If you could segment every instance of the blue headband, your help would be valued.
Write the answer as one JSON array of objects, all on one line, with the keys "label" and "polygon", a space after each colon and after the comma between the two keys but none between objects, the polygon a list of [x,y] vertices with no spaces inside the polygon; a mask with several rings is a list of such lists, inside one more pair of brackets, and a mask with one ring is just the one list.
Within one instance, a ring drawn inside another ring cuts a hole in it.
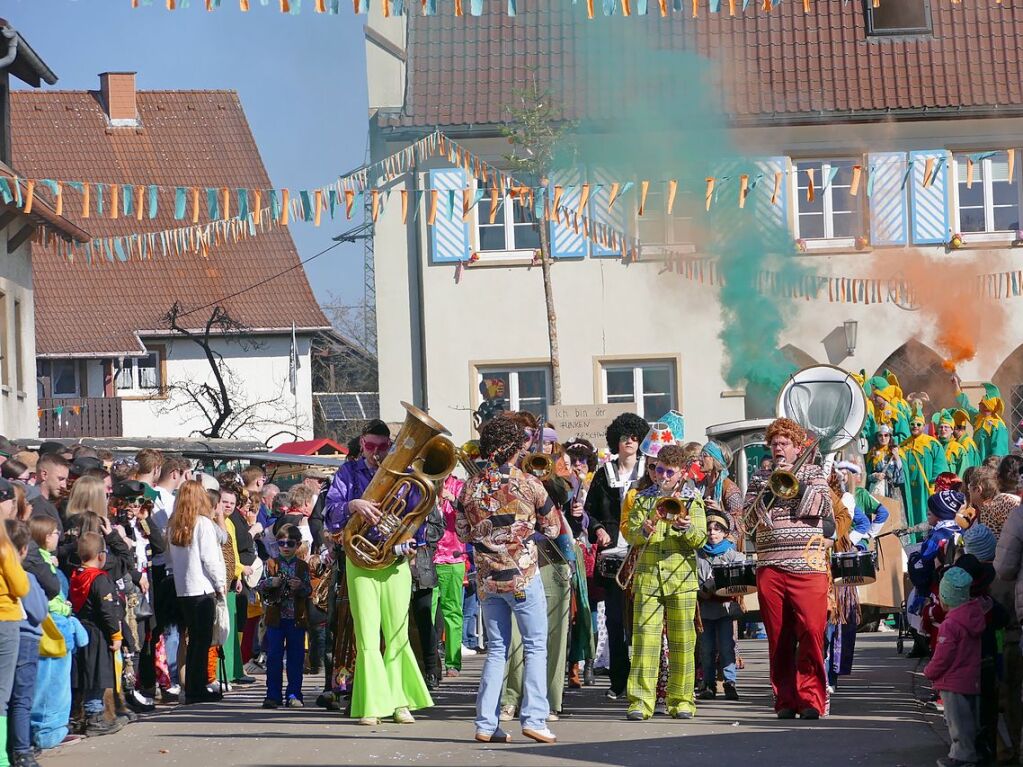
[{"label": "blue headband", "polygon": [[718,461],[726,470],[724,455],[719,446],[714,442],[709,442],[703,446],[702,451],[704,454],[708,455]]}]

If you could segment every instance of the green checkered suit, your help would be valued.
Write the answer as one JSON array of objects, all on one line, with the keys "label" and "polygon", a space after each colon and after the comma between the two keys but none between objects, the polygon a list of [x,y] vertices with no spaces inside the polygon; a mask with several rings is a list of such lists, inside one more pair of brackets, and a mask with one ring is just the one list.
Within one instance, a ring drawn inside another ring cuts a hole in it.
[{"label": "green checkered suit", "polygon": [[[629,709],[642,711],[645,716],[652,716],[654,710],[664,617],[667,612],[669,656],[669,677],[667,691],[667,704],[669,715],[685,711],[695,714],[694,686],[695,678],[695,621],[698,585],[697,552],[707,539],[704,501],[698,495],[690,499],[689,517],[692,525],[685,533],[675,529],[666,521],[659,522],[638,562],[632,585],[633,599],[632,665],[628,683]],[[647,541],[642,532],[642,522],[651,515],[657,497],[652,488],[648,493],[637,496],[628,517],[629,544],[642,547]]]}]

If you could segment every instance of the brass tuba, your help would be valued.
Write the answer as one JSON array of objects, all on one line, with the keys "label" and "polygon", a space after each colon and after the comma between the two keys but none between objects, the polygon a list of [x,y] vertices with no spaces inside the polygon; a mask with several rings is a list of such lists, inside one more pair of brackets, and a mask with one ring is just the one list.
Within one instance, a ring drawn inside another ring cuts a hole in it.
[{"label": "brass tuba", "polygon": [[523,472],[531,475],[543,482],[550,480],[554,474],[554,461],[553,457],[541,452],[529,452],[524,455],[519,466]]},{"label": "brass tuba", "polygon": [[[348,558],[357,566],[370,570],[384,569],[398,558],[394,548],[410,539],[425,520],[435,505],[437,492],[434,483],[445,479],[459,462],[458,450],[446,436],[450,433],[438,422],[417,407],[401,402],[408,414],[391,448],[361,498],[379,504],[381,515],[375,527],[359,515],[352,516],[342,532],[342,544]],[[408,498],[413,489],[419,489],[420,499],[413,508],[408,509]],[[376,542],[369,540],[367,533],[373,526],[381,538]]]}]

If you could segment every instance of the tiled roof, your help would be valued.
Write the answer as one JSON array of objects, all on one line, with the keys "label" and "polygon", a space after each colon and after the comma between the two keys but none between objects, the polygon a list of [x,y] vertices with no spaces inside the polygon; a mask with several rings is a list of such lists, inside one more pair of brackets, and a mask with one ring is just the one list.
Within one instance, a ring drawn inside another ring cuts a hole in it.
[{"label": "tiled roof", "polygon": [[[37,354],[42,355],[116,355],[141,351],[135,332],[166,329],[161,319],[177,300],[187,309],[219,301],[236,320],[253,329],[318,328],[329,326],[300,267],[234,298],[220,300],[300,262],[288,229],[276,228],[252,238],[210,248],[207,259],[197,254],[158,256],[145,262],[69,264],[56,254],[33,245]],[[237,95],[221,91],[138,91],[139,128],[109,128],[98,91],[11,92],[13,165],[26,177],[118,183],[267,188],[271,185]],[[74,203],[65,202],[64,215],[96,237],[175,228],[187,222],[174,221],[170,192],[162,193],[157,218],[136,221],[134,216],[112,219],[95,215],[83,220]],[[189,317],[198,325],[205,320],[204,312]]]},{"label": "tiled roof", "polygon": [[627,67],[635,47],[694,51],[717,60],[728,84],[721,92],[722,110],[740,121],[830,119],[888,112],[897,114],[932,109],[973,110],[1023,106],[1023,63],[1018,41],[1023,38],[1023,5],[983,0],[952,5],[944,0],[929,0],[934,34],[896,37],[867,37],[863,0],[813,0],[809,15],[797,0],[780,3],[771,13],[753,12],[755,1],[744,16],[702,13],[696,21],[683,13],[660,19],[655,2],[649,2],[651,16],[586,20],[582,3],[533,1],[515,17],[506,17],[495,2],[483,17],[411,16],[409,21],[406,99],[401,112],[380,113],[381,126],[427,128],[505,123],[514,91],[534,70],[560,103],[566,120],[602,119],[621,109],[597,83],[587,84],[583,74],[592,63],[584,49],[594,47],[593,39],[606,40],[606,57]]}]

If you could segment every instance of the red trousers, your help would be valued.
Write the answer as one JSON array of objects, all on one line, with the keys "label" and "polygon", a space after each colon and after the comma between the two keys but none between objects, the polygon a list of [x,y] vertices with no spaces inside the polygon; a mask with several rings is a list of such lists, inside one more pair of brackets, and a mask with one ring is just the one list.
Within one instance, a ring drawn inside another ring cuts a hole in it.
[{"label": "red trousers", "polygon": [[810,707],[824,715],[826,676],[824,658],[824,637],[827,623],[828,577],[823,573],[794,573],[771,567],[764,567],[757,570],[758,597],[762,618],[768,638],[771,682],[775,698],[775,710],[789,709],[798,712]]}]

